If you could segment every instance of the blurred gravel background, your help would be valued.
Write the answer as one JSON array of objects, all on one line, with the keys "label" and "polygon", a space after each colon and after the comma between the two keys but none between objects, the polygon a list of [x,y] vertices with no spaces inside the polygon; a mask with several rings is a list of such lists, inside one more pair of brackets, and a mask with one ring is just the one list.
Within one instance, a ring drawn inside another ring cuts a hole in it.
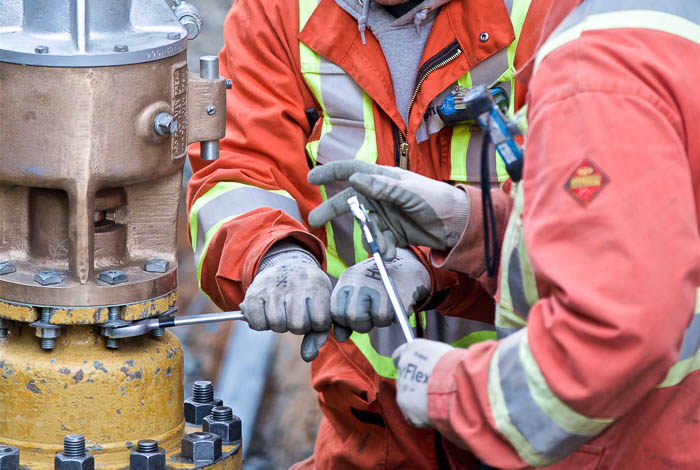
[{"label": "blurred gravel background", "polygon": [[[320,420],[320,412],[309,379],[309,367],[299,357],[300,336],[288,335],[276,335],[271,356],[271,365],[267,374],[258,414],[252,429],[252,437],[243,442],[246,450],[245,470],[274,470],[287,468],[293,463],[307,457],[313,453],[313,445]],[[245,324],[219,323],[201,326],[178,328],[173,330],[180,338],[185,349],[185,387],[186,397],[191,391],[191,385],[194,380],[213,380],[218,396],[225,396],[227,392],[245,388],[246,383],[256,377],[241,376],[224,383],[217,381],[227,349],[233,348],[233,328],[248,328]],[[179,259],[179,312],[184,315],[219,311],[207,297],[198,292],[192,252],[188,239],[185,203],[183,197],[179,227],[180,254]],[[188,64],[191,72],[199,72],[199,56],[218,53],[223,45],[222,27],[232,0],[190,0],[200,9],[204,24],[200,35],[188,44]],[[260,369],[256,369],[258,357],[241,357],[253,366],[254,376],[259,376],[265,362],[260,360]],[[250,414],[251,410],[238,410],[234,407],[234,414]],[[191,173],[188,167],[185,173],[185,184]]]}]

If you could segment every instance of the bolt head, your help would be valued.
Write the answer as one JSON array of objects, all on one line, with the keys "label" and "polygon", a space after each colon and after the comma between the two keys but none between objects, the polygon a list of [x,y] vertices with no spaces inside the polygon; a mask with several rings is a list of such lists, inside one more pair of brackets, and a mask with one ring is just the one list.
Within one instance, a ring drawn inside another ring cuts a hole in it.
[{"label": "bolt head", "polygon": [[146,261],[144,268],[145,272],[156,273],[164,273],[168,271],[169,267],[169,262],[163,259],[153,258]]},{"label": "bolt head", "polygon": [[171,32],[167,34],[167,39],[172,40],[178,40],[181,38],[181,34],[178,32]]},{"label": "bolt head", "polygon": [[221,448],[222,442],[220,436],[207,432],[194,432],[184,436],[181,445],[181,450],[182,456],[195,462],[202,461],[211,462],[221,457]]},{"label": "bolt head", "polygon": [[109,284],[113,285],[129,281],[128,280],[128,276],[123,272],[119,270],[108,270],[100,273],[98,277],[99,280]]},{"label": "bolt head", "polygon": [[0,261],[0,275],[3,275],[12,273],[16,272],[16,267],[13,263],[6,261]]},{"label": "bolt head", "polygon": [[242,424],[240,418],[236,416],[234,416],[233,420],[227,421],[215,421],[212,415],[209,415],[204,418],[202,425],[203,431],[212,433],[221,437],[223,444],[230,444],[241,440],[242,430]]},{"label": "bolt head", "polygon": [[43,286],[47,286],[52,285],[59,284],[63,282],[63,278],[61,274],[62,273],[50,271],[41,271],[34,276],[34,281]]},{"label": "bolt head", "polygon": [[178,129],[179,125],[178,121],[174,117],[168,113],[163,112],[157,114],[154,119],[154,129],[157,134],[162,136],[176,133]]},{"label": "bolt head", "polygon": [[55,470],[94,470],[94,458],[91,454],[86,452],[84,456],[80,457],[67,457],[62,453],[56,454],[54,461],[54,466]]},{"label": "bolt head", "polygon": [[44,45],[40,45],[36,47],[35,48],[35,53],[40,54],[45,54],[49,53],[49,47]]},{"label": "bolt head", "polygon": [[206,113],[211,116],[212,114],[213,116],[216,112],[216,108],[215,107],[210,105],[206,109]]},{"label": "bolt head", "polygon": [[117,52],[127,52],[128,50],[128,45],[122,44],[118,44],[114,46],[114,51]]},{"label": "bolt head", "polygon": [[15,447],[3,445],[0,445],[0,470],[18,470],[19,466],[19,450]]},{"label": "bolt head", "polygon": [[231,79],[226,79],[225,81],[225,85],[226,89],[232,89],[232,86],[233,84]]},{"label": "bolt head", "polygon": [[212,410],[215,406],[219,406],[223,404],[222,400],[215,398],[214,402],[202,403],[195,402],[192,398],[187,398],[184,403],[184,414],[187,423],[198,425],[202,424],[205,417],[211,414]]},{"label": "bolt head", "polygon": [[164,470],[166,467],[166,455],[164,450],[159,447],[157,452],[140,452],[135,449],[131,451],[130,458],[130,470]]}]

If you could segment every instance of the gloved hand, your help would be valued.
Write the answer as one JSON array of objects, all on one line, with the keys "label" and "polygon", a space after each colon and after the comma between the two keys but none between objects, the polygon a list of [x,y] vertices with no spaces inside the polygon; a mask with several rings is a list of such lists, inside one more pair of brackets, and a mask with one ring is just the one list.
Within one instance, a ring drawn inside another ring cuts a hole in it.
[{"label": "gloved hand", "polygon": [[396,246],[403,247],[408,245],[425,246],[436,249],[445,250],[455,245],[466,227],[469,214],[469,199],[465,192],[450,185],[399,168],[380,166],[356,160],[332,162],[315,168],[308,175],[309,182],[316,185],[327,184],[334,181],[349,181],[351,187],[329,199],[311,212],[308,219],[310,224],[318,227],[349,211],[347,199],[356,192],[367,209],[378,232],[375,237],[385,259],[392,259]]},{"label": "gloved hand", "polygon": [[[333,322],[362,333],[368,332],[374,327],[390,326],[394,319],[394,312],[374,260],[370,258],[346,269],[341,275],[332,293],[330,306]],[[430,290],[430,278],[428,270],[411,250],[397,249],[396,258],[386,263],[386,268],[396,287],[401,301],[408,313],[420,301],[426,298]]]},{"label": "gloved hand", "polygon": [[398,375],[396,384],[397,392],[397,402],[404,416],[409,423],[417,427],[427,427],[431,425],[427,415],[427,402],[428,380],[435,366],[442,357],[454,348],[444,343],[423,339],[416,339],[411,342],[403,344],[394,351],[392,358],[398,370]]},{"label": "gloved hand", "polygon": [[[279,333],[289,331],[296,334],[305,334],[301,348],[301,357],[308,362],[316,358],[322,346],[326,343],[331,325],[329,302],[332,286],[330,280],[313,255],[291,242],[283,241],[276,244],[270,249],[261,262],[256,276],[246,292],[245,298],[240,307],[250,327],[256,330],[271,330]],[[351,333],[340,328],[334,328],[336,339],[345,340]]]}]

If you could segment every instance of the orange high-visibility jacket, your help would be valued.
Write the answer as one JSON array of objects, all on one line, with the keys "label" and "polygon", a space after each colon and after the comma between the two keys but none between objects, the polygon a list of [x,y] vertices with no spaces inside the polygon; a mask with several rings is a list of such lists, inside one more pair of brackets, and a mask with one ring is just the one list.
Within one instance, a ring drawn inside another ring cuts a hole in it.
[{"label": "orange high-visibility jacket", "polygon": [[[513,188],[514,204],[500,193],[494,199],[502,221],[511,214],[503,240],[497,298],[496,324],[505,339],[480,343],[465,350],[453,350],[438,362],[429,380],[428,415],[439,431],[497,468],[510,469],[550,465],[557,469],[673,470],[700,468],[700,169],[700,9],[696,0],[665,2],[647,0],[586,0],[576,7],[540,47],[535,59],[528,100],[529,125],[523,181]],[[478,276],[483,274],[480,211],[473,211],[460,244],[448,254],[433,253],[436,264]],[[482,202],[478,191],[467,188],[476,207]]]},{"label": "orange high-visibility jacket", "polygon": [[[524,100],[525,88],[512,86],[515,69],[532,55],[549,0],[454,0],[442,6],[435,19],[416,78],[419,82],[407,127],[397,110],[389,72],[378,41],[367,31],[367,45],[362,45],[356,21],[333,0],[236,0],[224,26],[225,46],[220,54],[222,75],[233,80],[233,88],[227,92],[227,131],[218,162],[201,162],[197,147],[190,148],[194,173],[188,192],[190,229],[200,286],[222,309],[238,307],[264,253],[278,240],[290,237],[313,253],[336,278],[345,267],[367,257],[351,218],[330,223],[325,229],[312,229],[306,225],[307,213],[340,187],[316,188],[305,179],[310,167],[333,159],[360,158],[386,165],[403,164],[413,171],[444,181],[478,183],[479,129],[468,125],[444,126],[433,108],[458,83],[466,85],[498,82],[510,96],[512,111]],[[331,338],[312,365],[312,380],[323,414],[314,460],[316,469],[375,468],[437,468],[442,460],[439,436],[433,431],[408,427],[395,402],[395,368],[390,356],[397,343],[385,337],[394,330],[389,326],[364,335],[356,333],[342,345]],[[493,300],[478,284],[466,276],[430,269],[433,285],[432,308],[478,321],[476,330],[466,329],[472,325],[462,318],[448,318],[431,311],[422,316],[418,326],[424,336],[463,345],[493,336]],[[310,126],[308,109],[315,109],[320,119]],[[469,468],[473,459],[463,452],[461,468]]]}]

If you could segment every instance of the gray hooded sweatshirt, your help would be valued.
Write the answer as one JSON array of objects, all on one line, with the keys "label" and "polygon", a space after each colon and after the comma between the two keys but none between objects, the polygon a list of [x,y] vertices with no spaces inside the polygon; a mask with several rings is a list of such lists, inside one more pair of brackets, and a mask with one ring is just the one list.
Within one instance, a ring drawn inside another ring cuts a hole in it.
[{"label": "gray hooded sweatshirt", "polygon": [[416,76],[429,34],[440,7],[450,0],[425,0],[401,17],[396,18],[381,6],[369,0],[363,0],[364,5],[357,0],[336,0],[337,4],[356,19],[364,37],[365,29],[370,30],[378,41],[382,50],[390,72],[397,108],[406,124],[408,108],[416,83]]}]

